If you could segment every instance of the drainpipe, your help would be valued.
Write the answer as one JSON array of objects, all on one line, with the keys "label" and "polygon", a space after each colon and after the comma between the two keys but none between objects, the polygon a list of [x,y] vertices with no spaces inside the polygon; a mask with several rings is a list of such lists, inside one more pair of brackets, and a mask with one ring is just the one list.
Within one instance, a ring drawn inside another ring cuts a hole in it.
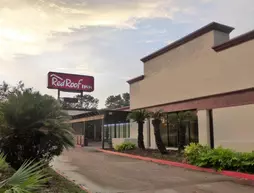
[{"label": "drainpipe", "polygon": [[104,129],[104,119],[102,119],[101,122],[102,136],[102,149],[104,149],[104,138],[105,134]]}]

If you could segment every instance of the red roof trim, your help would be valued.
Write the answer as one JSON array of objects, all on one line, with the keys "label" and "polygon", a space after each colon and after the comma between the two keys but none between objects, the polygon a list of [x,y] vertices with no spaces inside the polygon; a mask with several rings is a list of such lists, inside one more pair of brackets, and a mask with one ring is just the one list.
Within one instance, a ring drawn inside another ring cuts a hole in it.
[{"label": "red roof trim", "polygon": [[251,31],[250,31],[246,33],[236,37],[226,42],[219,45],[213,47],[213,49],[217,52],[227,49],[231,47],[233,47],[243,43],[254,39],[254,30],[253,30]]},{"label": "red roof trim", "polygon": [[127,81],[127,83],[131,84],[142,80],[144,79],[144,75],[143,75],[136,77]]},{"label": "red roof trim", "polygon": [[156,51],[149,55],[141,59],[142,62],[146,62],[156,57],[165,53],[170,50],[175,48],[188,42],[210,31],[215,30],[223,32],[228,34],[234,30],[234,28],[232,27],[221,24],[214,22],[211,23],[199,29],[180,39],[165,47],[157,51]]}]

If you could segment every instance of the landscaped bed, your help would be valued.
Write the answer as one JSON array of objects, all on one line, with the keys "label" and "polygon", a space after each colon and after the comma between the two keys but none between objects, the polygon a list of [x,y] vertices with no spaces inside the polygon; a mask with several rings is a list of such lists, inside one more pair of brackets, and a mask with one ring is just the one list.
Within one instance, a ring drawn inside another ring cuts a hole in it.
[{"label": "landscaped bed", "polygon": [[140,156],[154,158],[159,159],[172,161],[179,162],[183,162],[184,159],[184,155],[182,154],[180,154],[176,151],[172,150],[168,150],[168,153],[163,155],[158,151],[160,150],[152,149],[148,149],[142,150],[137,148],[135,149],[127,150],[117,151],[114,149],[105,149],[108,150],[118,152],[130,154],[134,155],[138,155]]},{"label": "landscaped bed", "polygon": [[[40,190],[39,190],[35,192],[44,193],[87,193],[84,191],[79,187],[73,183],[69,181],[55,172],[54,170],[50,168],[46,168],[45,170],[45,174],[46,172],[50,178],[43,188]],[[0,181],[1,181],[5,180],[11,176],[15,173],[15,170],[10,167],[4,171],[0,171]],[[1,188],[3,189],[0,189],[0,193],[1,193],[7,190],[5,188]]]},{"label": "landscaped bed", "polygon": [[69,181],[55,172],[53,169],[49,168],[48,167],[47,172],[51,177],[51,178],[45,187],[41,192],[42,193],[86,193],[82,189],[73,183]]},{"label": "landscaped bed", "polygon": [[166,154],[161,154],[158,150],[144,149],[140,149],[136,148],[136,145],[129,142],[124,142],[124,143],[114,146],[114,149],[108,149],[108,150],[135,155],[152,158],[156,158],[162,160],[167,160],[177,162],[183,162],[192,165],[205,168],[210,168],[219,171],[230,171],[253,174],[250,176],[253,180],[254,168],[254,152],[237,152],[231,149],[223,148],[220,146],[215,148],[211,148],[206,145],[197,144],[193,143],[185,147],[183,154],[179,154],[178,151],[166,151]]}]

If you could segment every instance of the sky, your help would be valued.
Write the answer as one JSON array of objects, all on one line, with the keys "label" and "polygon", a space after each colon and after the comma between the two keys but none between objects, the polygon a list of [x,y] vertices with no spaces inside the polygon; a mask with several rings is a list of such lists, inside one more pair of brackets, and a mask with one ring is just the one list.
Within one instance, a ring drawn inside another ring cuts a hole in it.
[{"label": "sky", "polygon": [[100,107],[104,107],[105,99],[109,96],[129,92],[129,85],[125,82],[132,78],[143,74],[143,66],[141,58],[213,21],[232,26],[236,28],[230,36],[233,37],[254,29],[254,0],[248,0],[124,0],[0,0],[0,81],[6,81],[14,86],[21,79],[27,87],[32,87],[44,94],[49,94],[56,97],[58,91],[47,89],[47,72],[52,71],[90,75],[95,77],[95,91],[91,94],[100,100]]}]

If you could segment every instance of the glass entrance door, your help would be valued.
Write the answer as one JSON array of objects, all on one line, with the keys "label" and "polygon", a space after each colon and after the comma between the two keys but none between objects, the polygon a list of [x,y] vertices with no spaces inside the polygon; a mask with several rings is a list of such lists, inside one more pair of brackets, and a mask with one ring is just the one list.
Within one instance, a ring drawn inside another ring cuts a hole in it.
[{"label": "glass entrance door", "polygon": [[[169,122],[168,117],[161,125],[160,131],[161,133],[162,140],[166,147],[173,147],[177,148],[179,143],[179,125],[175,123],[173,124]],[[192,142],[198,143],[198,123],[197,119],[195,120],[186,121],[184,122],[185,130],[185,145],[187,145]],[[192,112],[196,113],[195,111]]]}]

